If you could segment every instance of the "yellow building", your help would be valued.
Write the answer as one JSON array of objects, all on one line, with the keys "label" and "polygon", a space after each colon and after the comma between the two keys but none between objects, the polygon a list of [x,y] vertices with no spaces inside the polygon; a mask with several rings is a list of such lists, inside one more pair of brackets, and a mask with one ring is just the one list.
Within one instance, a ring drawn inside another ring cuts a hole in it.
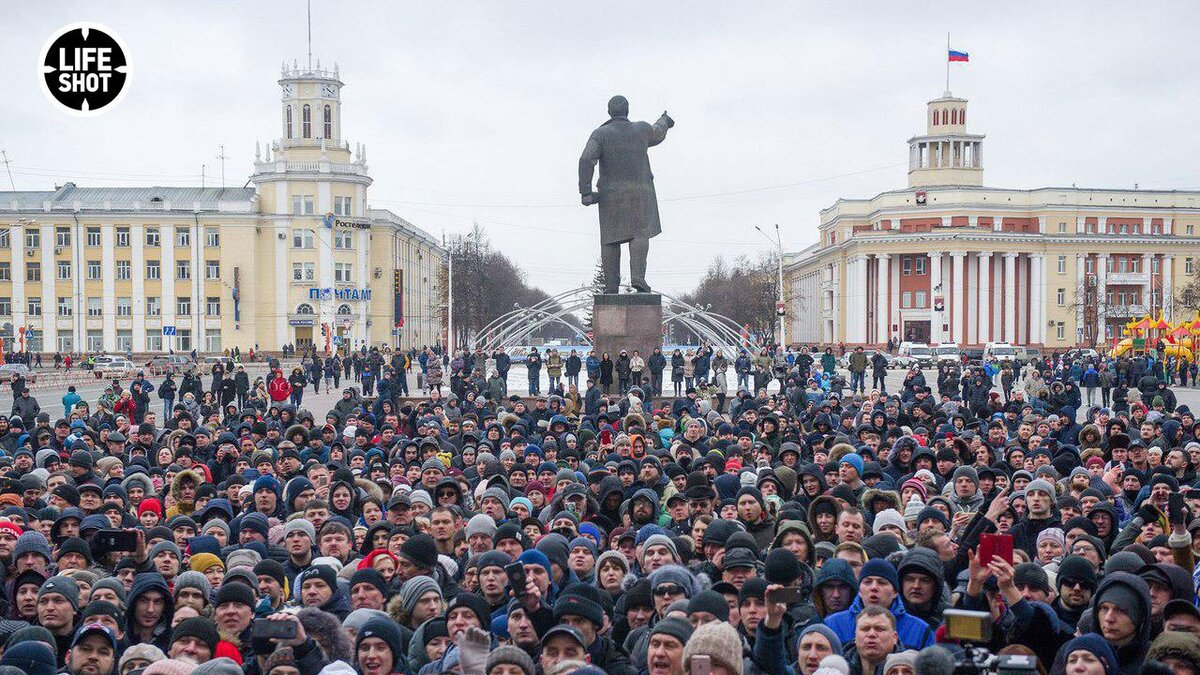
[{"label": "yellow building", "polygon": [[444,320],[436,285],[447,254],[434,237],[389,211],[370,208],[367,192],[371,183],[364,146],[351,147],[342,135],[339,71],[284,66],[281,76],[280,137],[257,151],[251,188],[145,187],[129,188],[87,188],[68,183],[52,191],[0,192],[0,335],[8,341],[25,339],[28,351],[95,352],[220,351],[231,348],[277,350],[284,344],[358,347],[364,344],[408,347],[437,344],[444,336]]},{"label": "yellow building", "polygon": [[1102,343],[1117,337],[1128,318],[1162,312],[1171,319],[1173,290],[1187,281],[1200,254],[1200,192],[1069,188],[1004,189],[983,187],[983,136],[966,133],[967,101],[947,94],[928,103],[925,134],[909,139],[909,187],[862,199],[841,199],[820,213],[819,241],[789,258],[784,281],[789,344],[883,344],[890,339],[978,346],[992,341],[1060,349]]}]

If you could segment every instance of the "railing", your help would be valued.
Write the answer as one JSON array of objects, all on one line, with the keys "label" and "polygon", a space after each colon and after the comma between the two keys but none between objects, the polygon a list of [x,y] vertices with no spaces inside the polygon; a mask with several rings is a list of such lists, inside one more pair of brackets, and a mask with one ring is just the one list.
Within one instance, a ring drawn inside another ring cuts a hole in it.
[{"label": "railing", "polygon": [[1107,285],[1138,284],[1144,284],[1149,282],[1150,276],[1148,272],[1107,272],[1105,281]]}]

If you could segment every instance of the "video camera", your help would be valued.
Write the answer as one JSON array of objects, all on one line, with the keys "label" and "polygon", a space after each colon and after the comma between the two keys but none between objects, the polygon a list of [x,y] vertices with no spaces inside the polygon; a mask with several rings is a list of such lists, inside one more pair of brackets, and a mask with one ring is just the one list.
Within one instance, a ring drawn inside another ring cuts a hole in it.
[{"label": "video camera", "polygon": [[957,675],[1034,675],[1038,673],[1036,656],[1013,654],[998,655],[991,653],[985,646],[992,638],[993,617],[987,612],[947,609],[944,613],[945,630],[946,637],[959,641],[963,649],[962,653],[954,656],[953,672]]}]

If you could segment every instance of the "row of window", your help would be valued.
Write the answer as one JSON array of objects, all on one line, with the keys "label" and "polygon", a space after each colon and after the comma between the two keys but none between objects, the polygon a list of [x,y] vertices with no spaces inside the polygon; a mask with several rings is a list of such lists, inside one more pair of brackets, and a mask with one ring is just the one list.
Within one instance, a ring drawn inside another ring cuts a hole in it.
[{"label": "row of window", "polygon": [[[115,280],[130,280],[132,276],[132,262],[127,260],[115,261]],[[40,282],[42,278],[41,262],[26,262],[25,267],[25,278],[27,282]],[[101,261],[89,260],[85,264],[86,280],[101,280],[103,273]],[[176,262],[175,278],[179,280],[189,280],[193,277],[191,261],[181,260]],[[220,262],[208,259],[204,264],[204,278],[211,281],[220,279]],[[72,276],[73,263],[69,261],[56,261],[56,280],[70,280]],[[149,280],[161,280],[161,260],[146,261],[145,278]],[[12,281],[11,262],[0,262],[0,281]]]},{"label": "row of window", "polygon": [[[300,249],[311,249],[315,248],[315,232],[311,229],[298,229],[293,231],[292,240],[293,248]],[[353,248],[353,231],[341,229],[333,231],[334,243],[334,248],[338,250],[348,250]]]},{"label": "row of window", "polygon": [[[292,215],[315,215],[315,197],[312,195],[292,195]],[[333,196],[333,215],[347,216],[352,216],[352,197],[344,196]]]},{"label": "row of window", "polygon": [[[174,240],[177,247],[191,247],[192,226],[179,225],[174,227]],[[55,246],[61,248],[70,247],[72,240],[72,228],[68,226],[56,226],[55,231]],[[131,228],[127,226],[119,226],[115,228],[114,247],[125,248],[131,246]],[[161,228],[156,226],[146,226],[145,231],[145,247],[161,247]],[[98,247],[102,246],[101,227],[88,225],[85,229],[86,245],[90,247]],[[219,228],[207,225],[204,229],[204,246],[212,248],[220,247],[220,235]],[[37,228],[28,228],[24,234],[24,244],[26,248],[41,248],[41,230]],[[0,230],[0,247],[9,248],[11,244],[9,230]]]},{"label": "row of window", "polygon": [[[1106,223],[1104,232],[1108,234],[1145,234],[1145,229],[1143,223]],[[1099,234],[1099,223],[1084,223],[1084,234]],[[1148,234],[1159,235],[1164,233],[1162,223],[1151,223]],[[1059,221],[1058,226],[1058,233],[1063,234],[1068,232],[1066,221]],[[1194,224],[1186,224],[1184,233],[1188,236],[1194,236]]]},{"label": "row of window", "polygon": [[[302,282],[316,282],[315,267],[315,263],[311,262],[294,262],[292,267],[293,273],[293,281]],[[334,283],[347,284],[353,283],[354,277],[353,263],[334,263]]]},{"label": "row of window", "polygon": [[[301,129],[302,137],[306,139],[312,138],[312,112],[310,104],[304,104],[301,109]],[[330,105],[325,105],[323,111],[323,129],[324,133],[323,138],[332,138],[332,110]],[[286,109],[286,131],[288,140],[293,138],[293,107],[289,105]]]},{"label": "row of window", "polygon": [[[188,352],[193,348],[192,330],[180,328],[170,340],[169,346],[177,351]],[[207,352],[222,352],[222,338],[220,329],[206,329],[204,333],[204,344],[201,349]],[[88,330],[85,335],[84,350],[88,352],[104,352],[103,330]],[[74,332],[69,330],[61,330],[57,332],[56,349],[61,352],[73,352],[77,350]],[[145,334],[145,350],[153,352],[164,351],[164,338],[159,330],[147,330]],[[117,329],[115,351],[120,352],[133,351],[132,331]],[[36,352],[44,351],[40,334],[26,344],[29,350]]]},{"label": "row of window", "polygon": [[[1119,255],[1109,255],[1107,259],[1106,271],[1112,273],[1138,273],[1143,272],[1142,255],[1123,256]],[[901,275],[908,276],[913,275],[921,276],[926,274],[927,256],[901,256]],[[1057,273],[1066,275],[1068,257],[1064,255],[1057,258]],[[1193,274],[1195,263],[1193,257],[1186,257],[1184,261],[1185,274]],[[1091,274],[1095,272],[1095,258],[1087,257],[1085,261],[1085,272]],[[1161,269],[1161,258],[1151,257],[1151,272],[1157,274]]]},{"label": "row of window", "polygon": [[[71,317],[74,313],[73,297],[61,296],[57,298],[57,317]],[[204,300],[205,315],[212,317],[220,316],[221,312],[220,296],[207,296]],[[90,317],[103,317],[102,298],[90,297],[86,299],[86,315]],[[146,316],[155,317],[162,315],[161,298],[157,296],[147,296],[145,300],[146,304]],[[132,301],[130,297],[116,297],[116,316],[123,317],[132,316]],[[26,312],[28,316],[43,316],[42,297],[29,297],[27,301]],[[176,297],[176,314],[183,316],[190,315],[192,310],[192,301],[190,297]],[[0,300],[0,316],[12,316],[12,297],[2,296]]]}]

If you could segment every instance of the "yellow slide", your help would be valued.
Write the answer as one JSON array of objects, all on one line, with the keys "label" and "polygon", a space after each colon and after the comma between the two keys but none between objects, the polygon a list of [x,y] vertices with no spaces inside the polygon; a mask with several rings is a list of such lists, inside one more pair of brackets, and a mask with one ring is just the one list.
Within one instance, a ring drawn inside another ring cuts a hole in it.
[{"label": "yellow slide", "polygon": [[[1191,347],[1192,340],[1186,337],[1179,345],[1167,343],[1164,352],[1164,356],[1169,357],[1173,357],[1190,363],[1195,359]],[[1111,349],[1109,353],[1111,357],[1118,357],[1126,354],[1132,349],[1133,343],[1133,338],[1124,338],[1118,342],[1116,346]]]}]

